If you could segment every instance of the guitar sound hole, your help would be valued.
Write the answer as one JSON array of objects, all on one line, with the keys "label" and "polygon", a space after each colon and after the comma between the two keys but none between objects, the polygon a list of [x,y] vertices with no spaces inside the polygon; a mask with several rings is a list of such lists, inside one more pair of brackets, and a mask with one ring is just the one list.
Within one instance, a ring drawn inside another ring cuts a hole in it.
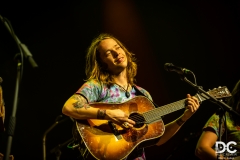
[{"label": "guitar sound hole", "polygon": [[141,128],[145,123],[144,124],[145,120],[144,118],[141,114],[137,113],[132,113],[131,115],[130,113],[129,119],[130,119],[136,122],[137,123],[133,126],[136,128]]}]

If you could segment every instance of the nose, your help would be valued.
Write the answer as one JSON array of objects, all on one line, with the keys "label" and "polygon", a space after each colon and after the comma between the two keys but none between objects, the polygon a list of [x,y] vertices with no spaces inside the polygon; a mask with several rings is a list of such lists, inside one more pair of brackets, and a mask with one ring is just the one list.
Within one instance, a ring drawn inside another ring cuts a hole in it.
[{"label": "nose", "polygon": [[113,52],[112,52],[114,57],[118,57],[118,56],[120,53],[116,50],[114,48]]}]

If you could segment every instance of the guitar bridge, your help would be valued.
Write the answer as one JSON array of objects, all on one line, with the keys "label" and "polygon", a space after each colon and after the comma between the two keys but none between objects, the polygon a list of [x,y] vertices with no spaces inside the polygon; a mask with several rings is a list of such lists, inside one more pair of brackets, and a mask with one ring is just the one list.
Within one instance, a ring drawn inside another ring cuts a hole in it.
[{"label": "guitar bridge", "polygon": [[119,132],[116,128],[115,124],[111,121],[108,121],[108,123],[113,133],[117,139],[118,140],[122,139],[122,137]]}]

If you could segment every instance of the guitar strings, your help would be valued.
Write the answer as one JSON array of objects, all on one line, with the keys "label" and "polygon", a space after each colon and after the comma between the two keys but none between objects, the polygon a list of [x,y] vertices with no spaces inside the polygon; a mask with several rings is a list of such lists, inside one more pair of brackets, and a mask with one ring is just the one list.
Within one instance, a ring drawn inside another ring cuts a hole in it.
[{"label": "guitar strings", "polygon": [[[144,113],[144,115],[137,114],[137,115],[130,116],[129,118],[137,123],[146,123],[151,122],[160,118],[160,117],[172,112],[185,108],[185,99],[180,100],[163,106],[158,108],[153,109],[155,110],[151,110],[149,111]],[[206,100],[208,98],[202,97],[202,101]]]},{"label": "guitar strings", "polygon": [[134,115],[128,118],[136,122],[137,123],[141,122],[139,123],[145,123],[146,122],[144,117],[139,115]]},{"label": "guitar strings", "polygon": [[[144,113],[144,115],[134,115],[129,118],[130,119],[131,119],[136,122],[141,122],[145,123],[153,121],[157,119],[163,115],[164,115],[171,112],[176,111],[185,107],[185,100],[180,100],[175,102],[174,102],[167,105],[160,107],[162,108],[157,108]],[[159,114],[160,113],[162,114]]]}]

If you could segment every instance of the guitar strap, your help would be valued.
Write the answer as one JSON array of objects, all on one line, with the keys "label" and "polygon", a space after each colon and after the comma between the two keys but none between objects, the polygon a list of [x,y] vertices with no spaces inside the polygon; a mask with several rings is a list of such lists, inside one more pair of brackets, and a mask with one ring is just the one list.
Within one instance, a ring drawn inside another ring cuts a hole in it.
[{"label": "guitar strap", "polygon": [[137,95],[141,95],[146,97],[147,98],[148,98],[148,100],[152,102],[154,104],[155,108],[158,108],[159,107],[156,103],[149,99],[145,94],[138,89],[136,85],[133,85],[134,89],[137,91]]}]

